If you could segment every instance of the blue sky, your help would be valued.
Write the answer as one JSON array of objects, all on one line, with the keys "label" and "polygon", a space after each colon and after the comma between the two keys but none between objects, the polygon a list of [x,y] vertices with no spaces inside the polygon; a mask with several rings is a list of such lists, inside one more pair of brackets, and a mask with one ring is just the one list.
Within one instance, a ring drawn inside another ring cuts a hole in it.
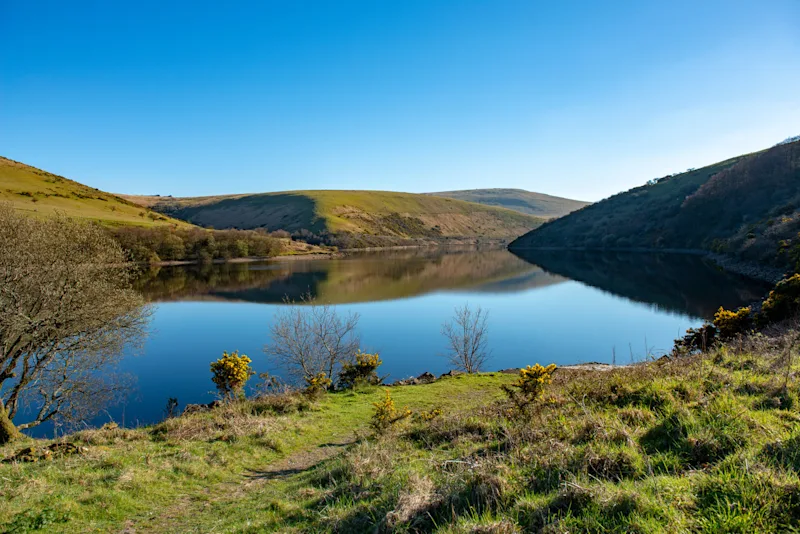
[{"label": "blue sky", "polygon": [[765,147],[800,132],[800,4],[798,0],[550,1],[467,0],[206,2],[0,1],[0,154],[114,192],[181,196],[297,189],[380,189],[416,192],[484,187],[513,187],[595,201],[653,178]]}]

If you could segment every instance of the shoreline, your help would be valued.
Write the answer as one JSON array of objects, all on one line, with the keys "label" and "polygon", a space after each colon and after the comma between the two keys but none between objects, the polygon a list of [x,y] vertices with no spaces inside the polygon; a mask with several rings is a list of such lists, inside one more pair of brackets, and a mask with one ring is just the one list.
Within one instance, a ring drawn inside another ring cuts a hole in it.
[{"label": "shoreline", "polygon": [[[527,250],[562,251],[606,252],[684,254],[701,256],[707,259],[723,270],[741,276],[774,284],[781,280],[786,275],[783,270],[749,261],[741,260],[731,256],[707,251],[700,249],[689,249],[615,248],[559,247],[527,247],[515,249],[520,251]],[[446,248],[450,246],[470,246],[453,244],[420,244],[418,245],[400,245],[384,247],[374,247],[343,249],[329,252],[313,252],[275,256],[232,258],[228,259],[220,258],[213,259],[209,264],[271,262],[317,260],[327,260],[346,257],[356,253],[431,248]],[[147,265],[161,267],[196,265],[202,265],[199,260],[173,260],[149,263],[141,262],[140,265]],[[514,253],[513,249],[505,247],[509,252]]]},{"label": "shoreline", "polygon": [[331,259],[337,257],[342,257],[346,256],[340,252],[313,252],[315,253],[294,254],[274,256],[232,258],[228,259],[222,258],[217,258],[207,262],[201,262],[197,260],[179,260],[152,262],[140,262],[140,265],[147,265],[160,267],[211,264],[242,263],[264,262],[271,261],[293,261],[311,259]]},{"label": "shoreline", "polygon": [[[503,248],[508,250],[505,242],[486,241],[475,243],[424,243],[412,245],[396,245],[381,247],[348,248],[335,251],[310,252],[273,256],[228,258],[217,258],[205,263],[210,264],[241,263],[246,263],[272,261],[289,261],[312,260],[344,258],[350,255],[365,252],[376,252],[398,250],[437,248],[445,249],[451,247],[478,247]],[[171,260],[169,261],[147,262],[141,262],[137,264],[162,267],[173,266],[198,265],[204,263],[197,260]]]}]

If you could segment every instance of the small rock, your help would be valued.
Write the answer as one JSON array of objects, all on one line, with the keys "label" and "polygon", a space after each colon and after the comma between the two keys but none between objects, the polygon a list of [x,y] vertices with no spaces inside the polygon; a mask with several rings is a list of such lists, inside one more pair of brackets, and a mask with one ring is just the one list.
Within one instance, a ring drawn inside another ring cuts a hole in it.
[{"label": "small rock", "polygon": [[62,456],[78,454],[84,454],[89,450],[85,447],[79,446],[73,443],[63,442],[58,443],[54,443],[48,446],[47,449],[58,456]]},{"label": "small rock", "polygon": [[415,379],[419,384],[428,384],[434,382],[436,379],[435,375],[429,372],[425,372]]}]

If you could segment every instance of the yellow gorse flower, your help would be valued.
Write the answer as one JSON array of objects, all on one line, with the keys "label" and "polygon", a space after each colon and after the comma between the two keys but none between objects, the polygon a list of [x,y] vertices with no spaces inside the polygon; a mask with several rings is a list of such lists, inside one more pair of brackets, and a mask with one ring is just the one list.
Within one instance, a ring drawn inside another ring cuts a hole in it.
[{"label": "yellow gorse flower", "polygon": [[229,396],[241,391],[247,381],[255,372],[250,368],[251,359],[245,355],[239,355],[238,350],[231,353],[224,352],[221,358],[211,363],[210,367],[213,375],[212,380],[222,395]]},{"label": "yellow gorse flower", "polygon": [[375,409],[370,425],[375,431],[380,433],[385,431],[395,423],[412,415],[412,412],[406,407],[401,410],[397,410],[394,402],[388,389],[385,389],[385,398],[381,401],[372,403]]}]

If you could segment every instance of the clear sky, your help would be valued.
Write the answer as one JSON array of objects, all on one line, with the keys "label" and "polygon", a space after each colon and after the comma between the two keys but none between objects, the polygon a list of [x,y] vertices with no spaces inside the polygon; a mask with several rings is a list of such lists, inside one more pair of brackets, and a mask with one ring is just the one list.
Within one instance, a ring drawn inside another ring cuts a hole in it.
[{"label": "clear sky", "polygon": [[384,189],[416,192],[487,187],[513,187],[595,201],[653,178],[765,147],[800,132],[800,0],[540,1],[474,0],[187,2],[57,1],[0,0],[0,154],[114,192],[181,196],[300,189]]}]

